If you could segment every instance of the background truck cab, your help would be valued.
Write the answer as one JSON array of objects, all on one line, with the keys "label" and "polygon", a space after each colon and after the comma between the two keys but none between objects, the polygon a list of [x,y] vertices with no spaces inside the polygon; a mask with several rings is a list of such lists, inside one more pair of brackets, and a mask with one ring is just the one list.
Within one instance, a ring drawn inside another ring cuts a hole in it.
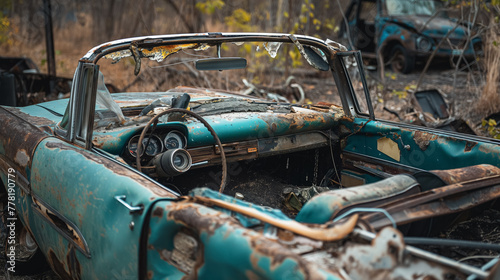
[{"label": "background truck cab", "polygon": [[[474,34],[469,23],[450,18],[447,13],[443,2],[430,0],[352,0],[345,13],[345,20],[341,23],[340,35],[351,49],[358,49],[362,51],[363,57],[373,61],[378,58],[383,59],[385,65],[390,65],[395,72],[408,73],[414,69],[417,62],[425,62],[437,48],[434,58],[441,60],[450,60],[465,59],[469,61],[475,60],[476,56],[482,54],[482,42],[480,37]],[[380,58],[376,55],[380,53]]]}]

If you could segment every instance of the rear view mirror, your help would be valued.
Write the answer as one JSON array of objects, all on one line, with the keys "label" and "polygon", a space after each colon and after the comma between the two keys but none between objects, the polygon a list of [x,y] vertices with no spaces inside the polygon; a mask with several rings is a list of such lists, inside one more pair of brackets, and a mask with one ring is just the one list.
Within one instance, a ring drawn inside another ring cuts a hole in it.
[{"label": "rear view mirror", "polygon": [[306,60],[308,61],[310,65],[319,70],[324,71],[329,71],[330,67],[328,63],[314,50],[310,47],[308,46],[304,46],[304,51],[307,56]]},{"label": "rear view mirror", "polygon": [[200,59],[195,62],[195,66],[197,70],[222,70],[241,69],[246,68],[247,62],[245,58],[237,57],[224,57],[220,58],[216,58]]}]

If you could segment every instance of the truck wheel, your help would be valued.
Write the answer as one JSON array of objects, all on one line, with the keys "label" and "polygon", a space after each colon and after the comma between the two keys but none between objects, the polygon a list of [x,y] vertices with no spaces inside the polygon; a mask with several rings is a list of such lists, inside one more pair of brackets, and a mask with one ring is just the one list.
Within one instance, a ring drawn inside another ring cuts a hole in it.
[{"label": "truck wheel", "polygon": [[413,71],[415,63],[414,58],[402,45],[398,45],[394,46],[391,52],[392,57],[390,59],[391,63],[390,64],[393,71],[399,73],[407,74]]}]

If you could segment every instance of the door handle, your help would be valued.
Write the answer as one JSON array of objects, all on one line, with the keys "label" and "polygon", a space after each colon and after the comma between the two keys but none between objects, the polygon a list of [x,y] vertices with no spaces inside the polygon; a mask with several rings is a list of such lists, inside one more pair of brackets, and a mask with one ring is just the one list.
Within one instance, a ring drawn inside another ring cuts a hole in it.
[{"label": "door handle", "polygon": [[128,209],[130,214],[133,214],[142,212],[144,207],[141,205],[137,206],[133,206],[129,204],[124,200],[126,200],[126,196],[124,195],[119,195],[114,197],[115,199]]}]

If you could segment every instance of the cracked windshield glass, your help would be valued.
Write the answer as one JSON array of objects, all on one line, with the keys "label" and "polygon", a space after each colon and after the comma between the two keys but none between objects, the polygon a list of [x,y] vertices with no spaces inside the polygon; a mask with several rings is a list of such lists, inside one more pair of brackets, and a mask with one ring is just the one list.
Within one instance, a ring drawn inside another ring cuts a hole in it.
[{"label": "cracked windshield glass", "polygon": [[[220,92],[230,92],[251,98],[263,98],[273,102],[311,104],[311,100],[321,99],[328,103],[341,104],[331,73],[325,57],[321,50],[303,46],[299,43],[265,42],[229,42],[218,45],[188,44],[157,47],[150,49],[142,48],[120,51],[108,54],[100,62],[102,75],[98,89],[97,109],[109,109],[116,112],[110,105],[106,105],[106,89],[101,82],[120,85],[124,92],[143,93],[136,96],[128,95],[127,100],[119,100],[119,106],[123,108],[144,105],[137,103],[152,102],[162,97],[161,92],[178,93],[196,93],[198,88],[206,88],[213,94]],[[140,62],[134,55],[135,50],[140,55]],[[123,71],[115,71],[116,67]],[[204,71],[200,69],[213,70]]]}]

